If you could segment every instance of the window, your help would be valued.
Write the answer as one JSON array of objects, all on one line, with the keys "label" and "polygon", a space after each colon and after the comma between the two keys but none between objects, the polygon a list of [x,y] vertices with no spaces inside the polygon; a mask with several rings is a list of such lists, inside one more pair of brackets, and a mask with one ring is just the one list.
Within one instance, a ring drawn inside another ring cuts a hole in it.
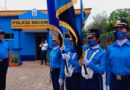
[{"label": "window", "polygon": [[10,33],[6,33],[4,36],[4,39],[14,39],[14,34]]}]

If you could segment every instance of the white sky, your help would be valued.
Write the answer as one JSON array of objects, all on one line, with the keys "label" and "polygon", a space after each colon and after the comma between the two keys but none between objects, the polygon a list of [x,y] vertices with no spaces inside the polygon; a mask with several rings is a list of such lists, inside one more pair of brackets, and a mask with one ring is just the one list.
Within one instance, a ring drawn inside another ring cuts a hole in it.
[{"label": "white sky", "polygon": [[[91,14],[90,15],[87,21],[87,22],[91,22],[92,21],[92,17],[99,13],[102,13],[104,10],[109,16],[110,12],[111,12],[116,9],[126,8],[130,8],[130,0],[83,0],[84,7],[88,8],[92,8]],[[6,1],[6,10],[32,10],[34,8],[39,9],[37,10],[47,9],[46,1],[48,0],[46,0],[0,0],[0,10],[4,10],[5,8],[5,1]],[[79,1],[81,0],[78,0],[78,2],[75,6],[75,8],[79,8],[80,6]]]}]

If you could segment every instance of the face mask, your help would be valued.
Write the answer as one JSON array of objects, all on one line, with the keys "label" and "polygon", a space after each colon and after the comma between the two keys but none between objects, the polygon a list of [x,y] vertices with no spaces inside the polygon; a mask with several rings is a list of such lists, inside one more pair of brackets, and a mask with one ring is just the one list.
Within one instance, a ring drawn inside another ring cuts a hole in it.
[{"label": "face mask", "polygon": [[97,40],[88,40],[88,43],[90,47],[95,46],[97,44]]},{"label": "face mask", "polygon": [[122,31],[123,30],[117,30],[114,34],[116,39],[119,40],[120,40],[126,37],[127,35],[127,33]]}]

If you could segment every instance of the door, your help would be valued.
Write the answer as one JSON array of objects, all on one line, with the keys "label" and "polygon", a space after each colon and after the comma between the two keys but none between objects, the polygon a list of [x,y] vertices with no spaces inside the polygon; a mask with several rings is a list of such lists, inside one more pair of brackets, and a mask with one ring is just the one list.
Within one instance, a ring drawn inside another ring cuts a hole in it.
[{"label": "door", "polygon": [[36,60],[40,60],[41,58],[41,47],[39,47],[39,46],[42,41],[43,40],[47,40],[47,33],[45,32],[43,33],[36,33]]}]

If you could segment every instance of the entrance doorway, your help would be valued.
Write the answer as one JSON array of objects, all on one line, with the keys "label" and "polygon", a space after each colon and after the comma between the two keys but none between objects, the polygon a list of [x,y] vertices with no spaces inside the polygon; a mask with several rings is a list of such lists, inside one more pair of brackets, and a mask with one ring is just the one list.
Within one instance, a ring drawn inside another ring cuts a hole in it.
[{"label": "entrance doorway", "polygon": [[42,32],[44,33],[36,33],[35,37],[36,35],[36,60],[41,60],[41,48],[39,46],[42,41],[43,40],[47,40],[47,32]]}]

